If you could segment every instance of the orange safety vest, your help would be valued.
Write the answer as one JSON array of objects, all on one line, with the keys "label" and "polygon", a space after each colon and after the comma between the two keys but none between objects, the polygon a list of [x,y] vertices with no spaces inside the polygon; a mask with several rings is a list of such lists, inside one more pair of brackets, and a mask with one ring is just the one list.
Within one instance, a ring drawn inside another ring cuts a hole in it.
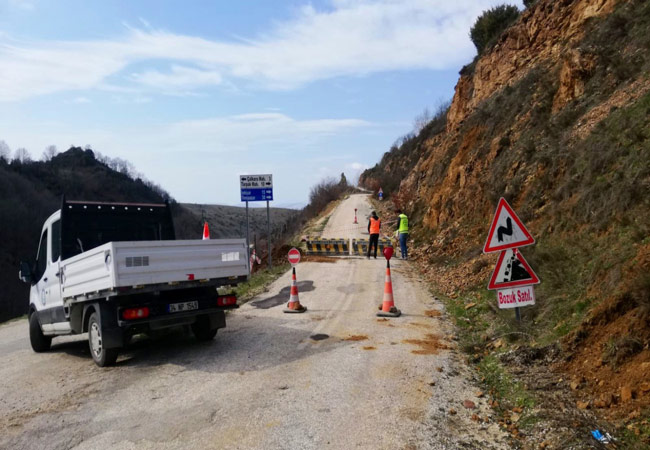
[{"label": "orange safety vest", "polygon": [[379,234],[380,232],[380,225],[381,221],[378,219],[373,218],[375,217],[371,217],[370,220],[370,229],[369,233],[372,234]]}]

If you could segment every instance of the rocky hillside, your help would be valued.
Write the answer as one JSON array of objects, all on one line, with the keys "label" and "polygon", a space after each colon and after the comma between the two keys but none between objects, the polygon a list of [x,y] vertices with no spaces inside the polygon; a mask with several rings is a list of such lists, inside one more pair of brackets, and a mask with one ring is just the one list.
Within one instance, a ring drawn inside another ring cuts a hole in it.
[{"label": "rocky hillside", "polygon": [[[650,2],[639,0],[540,0],[522,13],[518,20],[501,35],[495,45],[462,70],[443,132],[419,136],[413,146],[419,155],[396,191],[387,193],[398,199],[414,224],[413,251],[438,290],[460,303],[476,303],[477,322],[471,326],[476,341],[467,343],[467,349],[477,354],[494,350],[491,344],[507,331],[512,345],[542,348],[560,341],[562,353],[556,369],[577,381],[576,394],[584,406],[611,420],[644,417],[650,402],[650,132]],[[484,290],[497,258],[480,254],[496,204],[502,195],[510,202],[538,242],[522,251],[542,280],[536,306],[524,308],[522,325],[513,323],[512,311],[496,310],[493,294]],[[360,182],[370,189],[383,182],[399,159],[392,151],[377,166],[363,174]]]}]

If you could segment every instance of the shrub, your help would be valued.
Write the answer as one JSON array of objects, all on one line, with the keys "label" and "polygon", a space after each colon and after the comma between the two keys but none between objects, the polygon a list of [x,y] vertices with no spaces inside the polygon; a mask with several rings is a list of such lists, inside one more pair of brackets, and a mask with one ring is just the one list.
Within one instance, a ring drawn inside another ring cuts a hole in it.
[{"label": "shrub", "polygon": [[503,31],[509,27],[519,16],[519,11],[516,6],[508,5],[501,5],[483,12],[476,21],[470,30],[470,37],[480,55],[484,50],[492,46]]},{"label": "shrub", "polygon": [[310,192],[309,201],[310,199],[309,205],[305,208],[306,212],[309,217],[314,216],[324,209],[330,202],[338,199],[348,190],[348,186],[344,185],[332,178],[328,178],[313,186]]}]

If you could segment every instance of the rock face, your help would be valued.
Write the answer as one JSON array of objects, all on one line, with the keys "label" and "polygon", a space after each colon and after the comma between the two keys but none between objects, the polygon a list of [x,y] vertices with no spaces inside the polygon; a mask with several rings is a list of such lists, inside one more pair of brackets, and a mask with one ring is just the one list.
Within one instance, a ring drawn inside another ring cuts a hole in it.
[{"label": "rock face", "polygon": [[[435,228],[452,223],[455,218],[472,213],[486,214],[488,209],[477,210],[476,198],[484,198],[485,188],[476,184],[481,180],[480,175],[489,172],[491,164],[503,149],[503,142],[518,131],[516,125],[524,128],[529,118],[522,114],[508,136],[492,134],[479,125],[471,129],[462,126],[476,114],[478,108],[495,94],[519,82],[536,67],[544,67],[553,73],[552,89],[556,89],[552,102],[552,112],[559,112],[567,103],[584,95],[586,78],[593,70],[596,63],[595,57],[579,46],[585,31],[585,22],[611,13],[620,0],[545,0],[537,3],[530,9],[523,12],[519,20],[503,34],[491,50],[476,61],[473,73],[464,73],[459,79],[447,117],[446,135],[437,142],[428,142],[429,150],[421,160],[415,171],[402,184],[402,191],[414,192],[406,198],[431,198],[423,222],[427,227]],[[446,159],[451,158],[442,178],[435,177],[433,168]],[[462,212],[450,206],[449,197],[469,197],[472,202],[454,201],[453,205],[462,205]],[[475,151],[477,146],[489,144],[489,153],[478,158]],[[454,154],[448,156],[450,149]]]},{"label": "rock face", "polygon": [[[580,1],[562,0],[548,1],[539,2],[524,12],[518,22],[505,32],[491,51],[481,57],[476,64],[474,74],[462,76],[456,87],[456,92],[448,116],[447,130],[452,131],[484,100],[503,87],[513,83],[524,75],[527,70],[543,61],[568,61],[565,77],[569,79],[572,67],[583,65],[570,56],[564,56],[565,52],[582,37],[585,21],[595,17],[611,13],[618,0],[586,0]],[[576,98],[567,89],[567,99]],[[558,104],[566,101],[562,94],[558,99]]]},{"label": "rock face", "polygon": [[[506,197],[538,242],[524,252],[543,282],[538,288],[540,302],[527,314],[543,323],[559,311],[572,311],[548,326],[550,330],[562,328],[576,329],[575,357],[568,370],[576,376],[589,375],[605,381],[600,387],[580,386],[580,393],[595,396],[590,405],[596,409],[637,408],[650,403],[650,394],[639,391],[627,401],[618,402],[623,380],[634,386],[647,382],[638,364],[650,364],[650,314],[641,306],[648,295],[646,278],[650,249],[647,237],[650,232],[650,99],[650,3],[643,0],[539,0],[501,35],[494,46],[462,70],[443,130],[410,142],[418,161],[399,172],[399,193],[384,189],[390,199],[397,198],[414,225],[410,252],[439,291],[451,295],[486,286],[495,261],[481,252],[498,198]],[[393,159],[388,152],[371,173],[391,173],[409,153],[400,148]],[[579,304],[588,304],[588,314],[571,314]],[[612,350],[606,361],[601,356],[607,347]]]}]

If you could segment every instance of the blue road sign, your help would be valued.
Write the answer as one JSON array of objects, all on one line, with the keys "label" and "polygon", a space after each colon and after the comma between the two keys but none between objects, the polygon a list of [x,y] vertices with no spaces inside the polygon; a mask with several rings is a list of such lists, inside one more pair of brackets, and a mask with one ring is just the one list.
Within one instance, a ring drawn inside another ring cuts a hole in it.
[{"label": "blue road sign", "polygon": [[273,201],[273,189],[260,188],[262,189],[241,189],[241,201]]}]

